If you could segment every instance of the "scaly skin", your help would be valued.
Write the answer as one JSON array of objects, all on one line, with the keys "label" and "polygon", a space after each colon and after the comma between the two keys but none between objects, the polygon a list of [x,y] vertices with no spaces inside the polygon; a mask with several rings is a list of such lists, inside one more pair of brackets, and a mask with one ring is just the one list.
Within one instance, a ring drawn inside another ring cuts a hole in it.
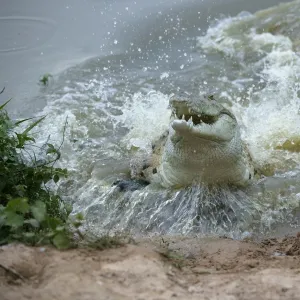
[{"label": "scaly skin", "polygon": [[254,169],[251,163],[250,157],[243,144],[241,139],[238,125],[236,119],[232,113],[214,100],[189,100],[174,98],[169,101],[173,112],[173,118],[170,124],[168,137],[166,143],[161,147],[162,151],[156,167],[155,171],[149,172],[145,171],[144,174],[147,180],[159,183],[165,187],[182,187],[201,182],[209,184],[223,184],[246,185],[254,178]]}]

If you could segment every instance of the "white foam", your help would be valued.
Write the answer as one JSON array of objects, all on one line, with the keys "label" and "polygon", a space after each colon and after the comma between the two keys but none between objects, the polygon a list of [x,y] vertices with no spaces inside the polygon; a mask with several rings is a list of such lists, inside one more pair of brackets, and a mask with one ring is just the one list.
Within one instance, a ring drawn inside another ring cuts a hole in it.
[{"label": "white foam", "polygon": [[[248,144],[253,157],[258,166],[272,165],[276,168],[283,169],[289,166],[300,164],[300,153],[278,150],[274,149],[286,141],[300,139],[300,118],[299,113],[300,101],[298,95],[300,88],[299,80],[300,72],[300,56],[293,51],[293,44],[289,37],[277,34],[265,33],[257,33],[253,27],[256,15],[243,17],[227,18],[220,21],[214,26],[209,28],[206,35],[197,39],[198,45],[206,52],[217,51],[221,52],[226,56],[236,56],[241,63],[241,68],[245,68],[249,71],[254,71],[253,76],[259,76],[265,85],[261,88],[254,85],[244,91],[243,99],[235,97],[227,91],[222,91],[222,96],[230,100],[234,104],[231,108],[241,125],[242,137]],[[239,84],[238,88],[243,91],[243,86]],[[236,87],[238,78],[233,82]],[[253,26],[245,26],[247,23]]]},{"label": "white foam", "polygon": [[239,24],[241,20],[246,20],[253,19],[253,15],[249,14],[244,15],[240,15],[233,17],[225,18],[217,22],[214,26],[210,26],[204,36],[197,37],[197,46],[207,51],[219,51],[229,56],[235,56],[239,55],[243,56],[242,51],[244,47],[244,41],[239,37],[241,36],[230,35],[230,30],[235,24]]},{"label": "white foam", "polygon": [[300,101],[298,97],[299,86],[300,62],[300,57],[291,50],[281,50],[282,48],[277,48],[268,54],[259,63],[264,65],[260,75],[266,83],[266,86],[262,89],[249,95],[250,104],[246,108],[235,104],[233,107],[234,112],[240,116],[240,121],[244,125],[243,136],[249,145],[255,160],[262,166],[268,164],[272,164],[280,168],[284,168],[285,162],[289,165],[292,159],[296,164],[300,164],[300,157],[298,153],[275,150],[276,146],[282,145],[287,140],[291,141],[300,138],[300,122],[299,109]]},{"label": "white foam", "polygon": [[169,102],[169,96],[156,91],[151,91],[146,94],[138,93],[134,94],[132,98],[126,100],[126,104],[123,110],[123,115],[122,119],[126,127],[130,128],[130,132],[124,137],[123,141],[127,146],[128,150],[132,147],[139,148],[145,150],[151,149],[151,142],[158,138],[168,129],[171,112],[168,108]]}]

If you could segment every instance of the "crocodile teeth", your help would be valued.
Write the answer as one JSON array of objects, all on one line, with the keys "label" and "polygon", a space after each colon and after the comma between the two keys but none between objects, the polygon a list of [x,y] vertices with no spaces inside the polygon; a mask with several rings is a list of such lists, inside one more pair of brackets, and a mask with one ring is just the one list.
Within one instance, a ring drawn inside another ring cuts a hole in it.
[{"label": "crocodile teeth", "polygon": [[182,118],[182,120],[185,120],[185,115],[183,113]]},{"label": "crocodile teeth", "polygon": [[193,123],[193,122],[192,115],[188,121],[188,123]]}]

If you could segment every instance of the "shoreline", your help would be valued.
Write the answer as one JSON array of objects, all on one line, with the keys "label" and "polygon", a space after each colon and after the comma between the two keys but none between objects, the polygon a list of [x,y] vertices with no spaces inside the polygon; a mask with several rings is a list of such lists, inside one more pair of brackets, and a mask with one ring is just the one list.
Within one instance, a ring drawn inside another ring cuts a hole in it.
[{"label": "shoreline", "polygon": [[225,300],[244,299],[248,300],[287,299],[297,299],[300,291],[300,234],[294,237],[276,238],[267,239],[260,242],[254,242],[249,240],[239,241],[226,238],[221,238],[167,237],[169,236],[137,239],[133,244],[127,244],[121,247],[101,251],[93,249],[75,249],[60,251],[50,247],[30,247],[19,244],[12,244],[0,247],[0,287],[3,300],[28,299],[51,300],[56,299],[65,300],[88,299],[146,299],[219,299]]}]

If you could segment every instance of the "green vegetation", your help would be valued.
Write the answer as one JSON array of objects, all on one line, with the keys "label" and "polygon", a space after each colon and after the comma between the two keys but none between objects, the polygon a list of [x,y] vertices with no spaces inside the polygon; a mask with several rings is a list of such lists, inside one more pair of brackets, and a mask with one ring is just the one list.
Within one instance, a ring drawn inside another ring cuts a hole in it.
[{"label": "green vegetation", "polygon": [[[93,248],[100,250],[122,246],[126,241],[126,236],[118,234],[112,236],[108,234],[98,237],[89,234],[83,235],[80,230],[84,220],[82,214],[71,216],[72,207],[63,201],[59,195],[49,188],[49,184],[57,183],[60,179],[68,176],[67,170],[55,167],[55,163],[61,158],[60,149],[63,144],[67,120],[64,127],[62,144],[57,148],[48,142],[39,147],[30,133],[38,124],[44,120],[45,116],[34,121],[30,118],[15,122],[11,120],[4,108],[10,100],[0,106],[0,245],[16,241],[31,245],[42,245],[49,244],[61,249],[65,249],[78,246]],[[21,130],[21,125],[31,122],[25,129]]]},{"label": "green vegetation", "polygon": [[[32,118],[22,120],[14,123],[9,117],[4,107],[9,101],[0,106],[0,245],[14,241],[20,241],[30,245],[43,244],[52,244],[59,248],[66,248],[71,247],[74,242],[74,233],[82,223],[82,217],[80,214],[72,219],[69,216],[71,212],[71,208],[63,202],[59,195],[48,189],[46,185],[52,181],[56,183],[63,177],[67,177],[67,170],[53,167],[55,163],[60,157],[60,152],[52,144],[48,143],[41,148],[36,145],[34,139],[30,134],[31,130],[39,124],[46,117],[43,117],[33,122],[24,130],[20,134],[20,124],[32,120]],[[34,147],[40,150],[44,149],[44,157],[37,159],[34,151]]]},{"label": "green vegetation", "polygon": [[49,81],[52,76],[51,74],[47,73],[45,74],[40,78],[39,83],[44,86],[47,86],[49,83]]}]

